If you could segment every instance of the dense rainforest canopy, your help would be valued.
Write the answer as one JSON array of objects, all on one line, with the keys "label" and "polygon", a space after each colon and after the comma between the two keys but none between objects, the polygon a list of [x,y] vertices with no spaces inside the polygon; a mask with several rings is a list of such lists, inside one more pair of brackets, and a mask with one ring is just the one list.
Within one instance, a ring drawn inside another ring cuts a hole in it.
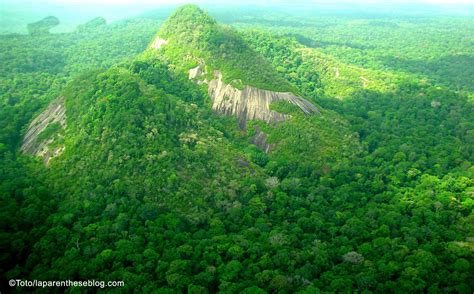
[{"label": "dense rainforest canopy", "polygon": [[[270,10],[263,15],[250,10],[236,10],[231,18],[226,10],[210,10],[210,15],[192,4],[176,10],[164,23],[161,11],[110,24],[98,17],[70,32],[0,35],[0,249],[0,290],[23,292],[39,289],[7,286],[9,279],[125,281],[125,286],[117,290],[165,293],[353,293],[471,293],[474,289],[473,265],[474,237],[474,163],[473,50],[474,20],[465,18],[427,17],[422,19],[400,16],[386,17],[299,15]],[[205,60],[212,69],[221,70],[226,81],[240,89],[244,85],[275,91],[292,91],[320,108],[319,115],[306,115],[283,103],[273,103],[272,109],[292,116],[280,123],[250,122],[246,129],[238,126],[236,117],[213,113],[206,84],[198,84],[188,79],[188,70],[196,65],[196,57]],[[46,165],[42,158],[19,151],[32,120],[59,98],[66,110],[66,127],[54,123],[40,134],[39,140],[51,140],[51,146],[63,146],[65,150]],[[265,152],[251,142],[256,130],[262,130],[273,150]],[[157,36],[168,43],[158,50],[151,50],[150,45]],[[34,24],[52,25],[52,19]],[[220,25],[211,15],[227,23]]]}]

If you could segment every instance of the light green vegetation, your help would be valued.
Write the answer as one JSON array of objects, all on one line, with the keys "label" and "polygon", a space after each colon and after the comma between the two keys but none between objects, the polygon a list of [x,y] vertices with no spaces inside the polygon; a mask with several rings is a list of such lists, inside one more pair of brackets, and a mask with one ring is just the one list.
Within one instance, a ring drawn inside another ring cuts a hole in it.
[{"label": "light green vegetation", "polygon": [[417,79],[424,79],[430,82],[450,87],[454,90],[474,91],[472,80],[474,64],[474,49],[473,45],[474,27],[474,20],[470,18],[426,15],[421,17],[409,16],[395,16],[391,18],[382,18],[375,16],[362,17],[354,15],[344,17],[324,16],[319,15],[302,19],[294,16],[280,16],[278,20],[269,21],[265,19],[249,18],[246,23],[240,22],[236,24],[238,27],[254,29],[257,27],[294,37],[297,41],[315,51],[329,55],[345,63],[369,69],[387,71],[402,75],[407,74]]},{"label": "light green vegetation", "polygon": [[244,85],[283,92],[288,91],[297,91],[288,82],[275,72],[273,68],[260,56],[255,53],[241,38],[233,29],[220,25],[205,12],[194,5],[186,5],[174,12],[171,16],[163,25],[157,36],[170,42],[160,50],[169,61],[176,64],[186,71],[196,66],[201,59],[209,68],[208,72],[212,75],[213,70],[218,70],[222,72],[224,82],[240,88]]},{"label": "light green vegetation", "polygon": [[[148,17],[71,33],[28,36],[2,36],[0,44],[0,173],[1,231],[0,274],[6,280],[15,278],[47,280],[124,280],[126,291],[173,293],[353,293],[473,293],[473,270],[474,114],[469,62],[444,62],[443,55],[473,56],[471,49],[460,35],[471,33],[470,20],[453,18],[448,24],[445,19],[408,20],[398,17],[367,19],[299,15],[274,18],[260,17],[252,10],[233,15],[238,32],[222,26],[194,6],[184,6],[163,25],[158,35],[170,42],[154,54],[148,48],[161,22]],[[222,70],[225,79],[241,79],[242,83],[270,89],[296,89],[304,97],[322,106],[321,115],[305,116],[283,101],[271,105],[271,109],[292,115],[290,120],[275,124],[252,121],[245,132],[237,128],[237,119],[213,114],[206,87],[189,81],[186,70],[196,64],[196,56],[204,59],[209,67]],[[54,97],[65,96],[67,127],[63,132],[65,151],[45,168],[41,160],[18,152],[27,125]],[[249,142],[257,124],[267,135],[273,150],[267,154]],[[421,60],[427,63],[410,69],[379,60],[379,56]],[[437,75],[435,67],[450,74]],[[437,36],[425,36],[428,29]],[[181,58],[191,52],[193,59]],[[449,50],[439,49],[445,43]]]}]

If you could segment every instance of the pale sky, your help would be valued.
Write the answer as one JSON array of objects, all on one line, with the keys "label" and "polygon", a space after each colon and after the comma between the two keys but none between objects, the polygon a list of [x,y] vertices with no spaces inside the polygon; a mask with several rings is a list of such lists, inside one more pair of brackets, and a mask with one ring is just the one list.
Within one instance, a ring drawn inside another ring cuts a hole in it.
[{"label": "pale sky", "polygon": [[[258,0],[248,1],[250,0],[238,1],[210,0],[139,0],[16,0],[15,2],[41,3],[60,4],[65,5],[69,4],[102,5],[151,5],[158,6],[162,4],[199,3],[205,3],[209,4],[213,3],[226,4],[236,4],[249,3],[262,5],[283,4],[291,4],[295,3],[308,5],[315,4],[335,4],[339,3],[354,4],[386,4],[390,5],[397,4],[420,4],[445,5],[474,4],[474,0],[305,0],[298,0],[294,1],[288,0]],[[9,0],[0,0],[3,3],[9,2]]]},{"label": "pale sky", "polygon": [[297,9],[316,9],[335,11],[339,9],[343,11],[354,8],[359,11],[382,12],[421,13],[426,9],[422,6],[427,5],[428,11],[451,15],[474,16],[474,0],[0,0],[0,21],[4,24],[0,28],[0,34],[13,32],[26,33],[26,24],[50,15],[58,16],[61,23],[58,27],[54,28],[55,32],[64,32],[73,30],[76,25],[98,16],[104,17],[109,23],[118,20],[143,14],[144,12],[158,9],[162,6],[177,5],[188,3],[202,4],[205,9],[211,9],[214,3],[222,8],[227,5],[236,6],[276,7],[287,4]]}]

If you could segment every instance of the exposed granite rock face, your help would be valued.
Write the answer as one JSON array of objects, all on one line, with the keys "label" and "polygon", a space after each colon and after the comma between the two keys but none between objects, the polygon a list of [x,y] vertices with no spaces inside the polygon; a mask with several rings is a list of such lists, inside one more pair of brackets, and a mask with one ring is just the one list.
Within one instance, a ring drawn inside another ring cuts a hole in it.
[{"label": "exposed granite rock face", "polygon": [[266,134],[262,131],[261,130],[259,126],[255,125],[254,127],[255,133],[250,140],[251,143],[255,145],[266,153],[267,153],[271,152],[274,147],[274,145],[267,142],[267,134]]},{"label": "exposed granite rock face", "polygon": [[[201,62],[198,66],[189,70],[189,78],[200,84],[204,83],[208,84],[208,92],[213,102],[212,108],[216,112],[231,116],[236,116],[242,129],[246,127],[246,122],[250,120],[262,120],[268,123],[271,123],[283,121],[291,117],[290,115],[277,112],[270,109],[270,104],[279,101],[286,101],[299,107],[304,113],[308,115],[316,113],[319,114],[319,110],[312,104],[308,101],[289,92],[278,92],[260,89],[255,87],[245,86],[240,90],[229,84],[223,83],[221,71],[215,70],[213,74],[214,78],[210,82],[206,79],[202,80],[202,77],[207,75],[207,70],[205,65]],[[267,142],[267,135],[255,125],[255,134],[250,141],[268,154],[275,147]]]},{"label": "exposed granite rock face", "polygon": [[237,116],[243,127],[248,120],[262,120],[269,123],[282,121],[288,119],[289,115],[277,112],[270,109],[270,104],[277,101],[285,101],[298,106],[305,114],[319,113],[318,109],[312,104],[306,100],[295,95],[289,92],[277,92],[246,86],[241,90],[223,82],[222,75],[218,70],[214,71],[214,79],[210,81],[204,80],[203,82],[198,79],[207,73],[204,64],[198,66],[189,70],[189,79],[195,79],[199,83],[208,83],[208,92],[213,101],[213,108],[216,112],[224,114]]},{"label": "exposed granite rock face", "polygon": [[59,146],[52,150],[48,147],[54,140],[54,136],[41,139],[40,134],[47,129],[47,127],[57,122],[63,130],[66,126],[66,119],[64,97],[59,97],[59,98],[50,103],[50,105],[37,117],[30,124],[22,143],[21,150],[23,152],[29,154],[43,157],[45,164],[48,164],[51,158],[58,156],[64,151],[64,146]]},{"label": "exposed granite rock face", "polygon": [[197,66],[196,67],[189,70],[189,79],[191,79],[195,80],[195,82],[199,84],[208,83],[207,79],[203,80],[199,79],[203,76],[207,75],[207,71],[204,65],[202,63]]}]

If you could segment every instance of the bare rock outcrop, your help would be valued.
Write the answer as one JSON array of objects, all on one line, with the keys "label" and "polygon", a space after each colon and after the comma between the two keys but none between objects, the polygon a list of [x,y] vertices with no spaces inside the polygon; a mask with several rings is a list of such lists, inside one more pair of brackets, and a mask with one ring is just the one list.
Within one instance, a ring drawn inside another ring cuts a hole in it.
[{"label": "bare rock outcrop", "polygon": [[154,41],[152,42],[151,47],[155,49],[159,49],[162,46],[168,43],[168,41],[164,39],[159,38],[161,37],[156,37]]},{"label": "bare rock outcrop", "polygon": [[49,136],[43,139],[41,135],[48,127],[57,122],[63,130],[66,126],[66,119],[64,97],[59,97],[59,98],[51,102],[49,106],[31,122],[25,135],[22,142],[21,151],[27,154],[43,157],[46,165],[51,158],[58,156],[64,151],[64,146],[58,146],[52,150],[51,150],[49,146],[54,140],[54,136]]},{"label": "bare rock outcrop", "polygon": [[208,83],[207,79],[201,80],[201,77],[207,75],[207,71],[204,65],[202,63],[197,66],[196,67],[189,70],[189,79],[194,81],[199,84]]},{"label": "bare rock outcrop", "polygon": [[238,89],[231,85],[223,82],[221,72],[217,70],[214,71],[214,79],[202,81],[198,79],[207,73],[204,65],[201,64],[196,67],[189,70],[189,78],[195,80],[199,83],[207,83],[209,94],[213,101],[212,109],[219,113],[237,116],[243,127],[248,120],[262,120],[268,123],[282,121],[288,119],[290,115],[280,113],[270,109],[270,104],[279,101],[285,101],[297,106],[306,114],[319,113],[318,109],[308,101],[289,92],[277,92],[244,85],[243,89]]},{"label": "bare rock outcrop", "polygon": [[[205,64],[201,62],[198,66],[189,70],[189,78],[200,84],[208,84],[208,92],[213,102],[212,108],[216,112],[231,116],[237,116],[241,128],[246,128],[247,121],[252,120],[261,120],[268,123],[281,122],[291,117],[290,115],[281,113],[270,109],[271,104],[278,101],[285,101],[299,107],[303,113],[308,115],[316,113],[320,111],[310,102],[289,92],[277,92],[249,86],[244,86],[241,90],[229,84],[224,83],[221,72],[217,70],[214,71],[212,80],[201,79],[207,75],[207,70]],[[267,143],[267,135],[258,126],[254,126],[255,130],[255,135],[249,140],[255,145],[267,153],[271,152],[275,145]]]},{"label": "bare rock outcrop", "polygon": [[254,125],[255,134],[250,138],[250,142],[255,145],[260,149],[267,153],[271,152],[274,147],[274,145],[273,144],[269,144],[267,140],[267,134],[262,131],[258,125]]}]

